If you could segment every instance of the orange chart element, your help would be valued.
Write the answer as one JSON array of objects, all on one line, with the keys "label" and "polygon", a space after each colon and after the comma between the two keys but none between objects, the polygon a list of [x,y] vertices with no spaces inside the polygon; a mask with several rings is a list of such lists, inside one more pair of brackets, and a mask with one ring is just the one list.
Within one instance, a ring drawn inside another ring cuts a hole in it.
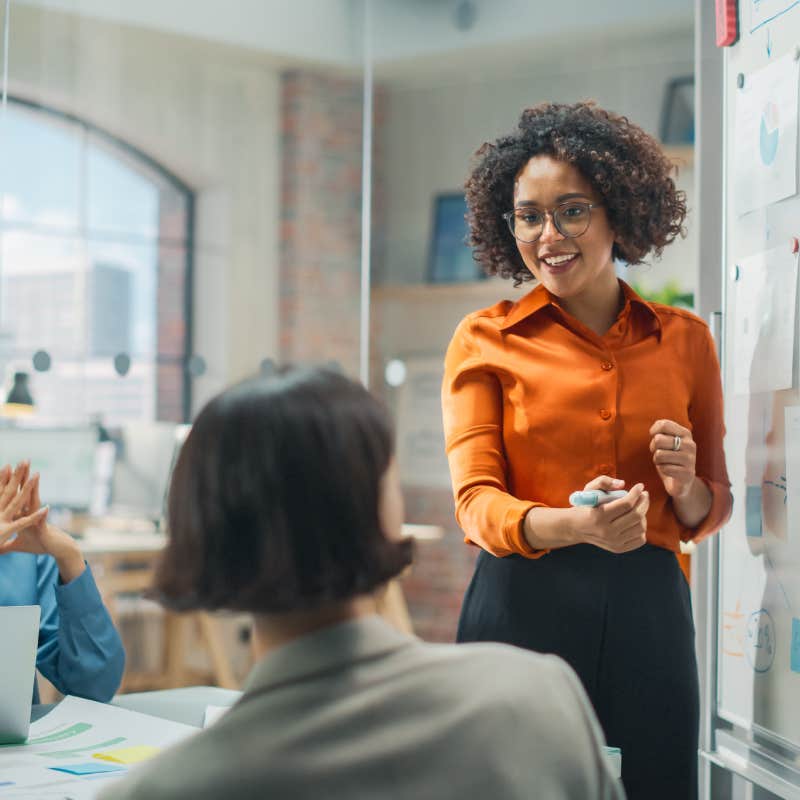
[{"label": "orange chart element", "polygon": [[722,650],[724,654],[734,657],[740,658],[744,658],[745,616],[740,610],[740,604],[737,600],[736,610],[732,612],[723,612],[723,623]]}]

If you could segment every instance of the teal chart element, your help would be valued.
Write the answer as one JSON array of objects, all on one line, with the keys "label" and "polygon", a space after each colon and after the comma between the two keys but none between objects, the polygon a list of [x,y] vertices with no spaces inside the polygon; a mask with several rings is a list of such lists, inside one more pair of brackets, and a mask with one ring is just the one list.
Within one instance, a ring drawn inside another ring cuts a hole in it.
[{"label": "teal chart element", "polygon": [[800,619],[794,618],[792,620],[792,634],[790,654],[790,669],[796,673],[800,673]]},{"label": "teal chart element", "polygon": [[762,162],[767,166],[771,165],[774,161],[777,154],[779,142],[779,125],[780,121],[778,109],[776,104],[772,102],[768,102],[761,116],[759,149]]},{"label": "teal chart element", "polygon": [[762,529],[762,486],[746,486],[745,504],[746,514],[745,531],[746,535],[752,537],[761,537],[763,532]]}]

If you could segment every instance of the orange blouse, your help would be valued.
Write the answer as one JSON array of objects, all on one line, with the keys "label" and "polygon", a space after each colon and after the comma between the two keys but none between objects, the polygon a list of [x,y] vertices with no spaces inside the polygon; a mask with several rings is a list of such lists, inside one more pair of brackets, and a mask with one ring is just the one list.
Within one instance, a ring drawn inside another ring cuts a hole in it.
[{"label": "orange blouse", "polygon": [[[680,540],[698,540],[717,531],[730,515],[732,501],[723,448],[724,427],[720,370],[713,341],[705,322],[687,311],[644,301],[621,280],[626,303],[611,329],[601,337],[566,312],[545,288],[539,285],[517,302],[504,301],[469,315],[458,325],[447,351],[442,392],[445,438],[456,503],[456,516],[467,540],[500,557],[515,553],[534,559],[547,552],[531,548],[522,532],[522,520],[533,506],[567,507],[568,495],[602,473],[625,480],[627,489],[641,481],[650,494],[647,538],[650,543],[678,552]],[[696,474],[712,491],[712,506],[705,520],[695,529],[686,528],[677,518],[651,458],[649,428],[658,419],[670,419],[691,430],[697,446]]]}]

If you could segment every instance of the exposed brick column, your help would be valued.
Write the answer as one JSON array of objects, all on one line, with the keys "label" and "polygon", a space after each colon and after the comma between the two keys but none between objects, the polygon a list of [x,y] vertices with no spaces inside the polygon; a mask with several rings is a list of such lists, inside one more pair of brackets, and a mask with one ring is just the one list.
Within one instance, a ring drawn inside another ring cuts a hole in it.
[{"label": "exposed brick column", "polygon": [[[280,303],[281,361],[311,363],[336,359],[349,374],[358,375],[359,349],[362,126],[362,82],[299,71],[283,75],[282,118],[282,193]],[[442,525],[446,532],[442,541],[418,543],[416,561],[402,582],[416,633],[427,640],[452,641],[455,636],[458,613],[478,550],[466,545],[453,517],[453,499],[450,490],[405,489],[406,521]],[[383,247],[382,227],[384,187],[381,137],[386,97],[379,89],[374,97],[374,128],[372,228],[373,276],[379,278]],[[371,385],[377,395],[383,395],[383,364],[387,355],[378,351],[380,319],[377,311],[372,314]]]},{"label": "exposed brick column", "polygon": [[464,542],[464,537],[454,518],[454,503],[452,493],[445,489],[408,488],[404,490],[406,521],[413,523],[441,525],[445,532],[442,539],[434,541],[422,541],[417,544],[415,562],[402,580],[403,587],[415,631],[422,638],[429,641],[453,642],[455,638],[462,600],[472,574],[479,549]]},{"label": "exposed brick column", "polygon": [[280,347],[283,362],[306,363],[335,360],[350,374],[358,374],[359,349],[362,127],[362,82],[358,79],[333,78],[306,71],[284,73],[282,97],[282,177]]},{"label": "exposed brick column", "polygon": [[183,367],[183,359],[185,351],[186,324],[185,311],[187,253],[184,244],[186,235],[183,196],[168,191],[161,193],[161,204],[159,218],[159,233],[162,240],[158,250],[157,302],[157,345],[158,361],[156,377],[156,419],[183,423],[183,392],[185,377]]}]

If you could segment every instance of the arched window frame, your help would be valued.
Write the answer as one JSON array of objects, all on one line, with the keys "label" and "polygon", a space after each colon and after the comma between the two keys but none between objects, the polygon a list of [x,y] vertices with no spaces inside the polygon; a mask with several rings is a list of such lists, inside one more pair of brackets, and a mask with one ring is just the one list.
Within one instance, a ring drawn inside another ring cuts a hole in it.
[{"label": "arched window frame", "polygon": [[[179,365],[181,377],[181,421],[188,422],[191,416],[192,402],[191,376],[188,367],[192,353],[193,327],[194,240],[195,232],[195,193],[189,185],[160,162],[135,146],[95,124],[73,113],[16,95],[8,95],[7,101],[10,106],[17,106],[73,125],[128,156],[156,175],[182,196],[185,206],[185,235],[180,243],[185,251],[183,297],[183,313],[184,331],[182,351],[178,357],[163,355],[157,347],[155,358],[157,368],[163,364]],[[0,225],[3,231],[9,227],[0,215]],[[159,245],[169,241],[161,239],[160,232],[157,238]],[[159,391],[159,379],[157,373],[156,382],[157,396]],[[89,230],[84,230],[83,235],[88,238]],[[159,401],[158,395],[155,402],[158,409]]]}]

